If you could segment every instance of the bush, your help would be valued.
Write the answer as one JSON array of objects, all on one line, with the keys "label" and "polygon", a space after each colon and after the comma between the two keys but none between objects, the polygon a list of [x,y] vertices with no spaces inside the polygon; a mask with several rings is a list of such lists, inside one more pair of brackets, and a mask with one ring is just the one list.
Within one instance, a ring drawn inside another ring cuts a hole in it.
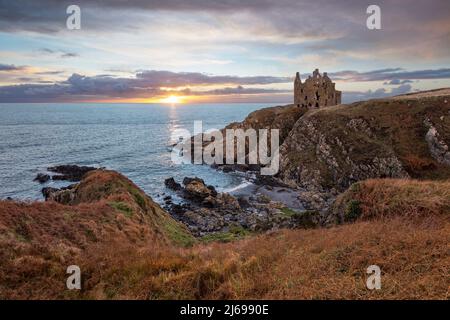
[{"label": "bush", "polygon": [[347,205],[347,207],[345,213],[345,221],[349,222],[354,221],[361,216],[362,212],[360,205],[360,201],[356,200],[350,200]]}]

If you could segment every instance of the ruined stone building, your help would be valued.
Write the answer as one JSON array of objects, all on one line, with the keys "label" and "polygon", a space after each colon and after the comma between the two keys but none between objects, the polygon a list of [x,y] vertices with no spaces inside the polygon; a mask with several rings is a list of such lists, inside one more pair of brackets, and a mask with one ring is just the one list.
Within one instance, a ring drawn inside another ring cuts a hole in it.
[{"label": "ruined stone building", "polygon": [[320,75],[319,70],[315,69],[312,77],[310,76],[302,83],[299,72],[297,72],[294,84],[294,104],[300,107],[316,108],[321,107],[336,105],[341,103],[341,91],[335,90],[335,85],[328,76],[326,72]]}]

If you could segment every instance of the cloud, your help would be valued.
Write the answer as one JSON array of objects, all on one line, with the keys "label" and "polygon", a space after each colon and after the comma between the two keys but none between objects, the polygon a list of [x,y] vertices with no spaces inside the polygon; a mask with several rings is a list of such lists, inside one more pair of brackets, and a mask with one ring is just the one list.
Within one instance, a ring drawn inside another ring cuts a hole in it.
[{"label": "cloud", "polygon": [[63,58],[67,58],[78,57],[79,55],[75,53],[64,53],[60,56]]},{"label": "cloud", "polygon": [[44,54],[53,55],[63,58],[67,58],[78,57],[79,55],[79,54],[72,52],[67,52],[63,50],[55,50],[48,48],[42,48],[38,50],[38,51]]},{"label": "cloud", "polygon": [[344,91],[342,94],[342,103],[351,103],[357,101],[362,101],[372,99],[378,99],[393,96],[405,94],[411,92],[412,86],[408,84],[404,84],[392,89],[389,91],[383,88],[375,89],[377,90],[370,90],[362,92],[360,91]]},{"label": "cloud", "polygon": [[[0,86],[0,102],[41,101],[77,101],[111,99],[152,98],[171,94],[184,95],[210,96],[229,95],[285,95],[283,101],[290,102],[292,89],[284,89],[286,85],[290,85],[293,81],[292,77],[215,75],[195,72],[176,72],[160,70],[138,70],[132,77],[122,77],[105,74],[93,76],[87,76],[74,73],[64,81],[49,83],[44,79],[36,78],[32,79],[28,76],[21,75],[22,81],[30,80],[28,84]],[[338,79],[342,81],[385,81],[384,84],[390,86],[389,90],[385,88],[365,91],[343,91],[343,102],[350,102],[378,98],[407,93],[412,90],[412,79],[450,79],[450,69],[443,69],[406,71],[400,68],[386,68],[384,69],[362,72],[345,70],[336,72],[331,76],[333,80]],[[49,70],[30,73],[34,75],[59,75],[65,72],[57,70]],[[11,70],[25,67],[17,67],[12,65],[0,64],[0,69]],[[275,88],[270,88],[272,84]]]},{"label": "cloud", "polygon": [[[337,41],[331,43],[336,50],[339,46],[348,49],[369,51],[374,47],[392,48],[397,41],[408,42],[418,48],[424,36],[428,35],[427,49],[422,46],[422,52],[439,45],[444,49],[450,45],[443,40],[448,39],[448,14],[450,7],[448,0],[411,1],[396,2],[380,0],[376,3],[382,8],[384,37],[375,37],[365,26],[367,4],[357,0],[332,1],[326,0],[307,1],[293,0],[248,0],[244,1],[232,0],[140,0],[133,1],[113,0],[78,0],[77,4],[82,8],[82,32],[141,31],[150,26],[160,26],[164,30],[180,30],[182,34],[185,28],[179,29],[180,23],[184,28],[188,22],[203,39],[209,35],[216,29],[227,31],[220,34],[221,38],[242,34],[247,42],[261,40],[269,42],[298,43],[309,40],[318,41],[332,39]],[[70,3],[65,1],[45,0],[35,1],[29,0],[10,1],[2,0],[1,4],[0,17],[0,30],[11,32],[29,31],[43,33],[67,32],[65,21],[67,15],[65,10]],[[416,35],[414,41],[404,35],[412,32]],[[193,32],[185,32],[185,36],[191,36]],[[166,22],[173,22],[168,29]],[[204,28],[205,23],[209,28]]]},{"label": "cloud", "polygon": [[235,87],[226,87],[221,89],[217,89],[201,92],[194,93],[197,95],[232,95],[239,94],[237,95],[260,94],[270,94],[287,93],[291,93],[291,90],[270,89],[260,88],[245,88],[242,86],[239,86]]},{"label": "cloud", "polygon": [[17,66],[10,64],[0,64],[0,72],[18,71],[26,69],[25,68],[25,66]]},{"label": "cloud", "polygon": [[56,75],[65,73],[64,71],[60,70],[54,70],[52,71],[42,71],[36,72],[33,74],[40,75]]},{"label": "cloud", "polygon": [[366,72],[351,71],[349,70],[331,73],[330,72],[330,76],[335,80],[358,82],[359,81],[386,81],[391,80],[395,82],[402,80],[406,80],[439,79],[446,79],[450,78],[450,68],[432,69],[425,70],[407,71],[401,68],[390,68],[388,69],[383,69]]},{"label": "cloud", "polygon": [[391,90],[390,95],[398,95],[405,94],[411,92],[412,86],[408,84],[403,84],[398,87]]},{"label": "cloud", "polygon": [[[12,85],[0,87],[0,102],[76,101],[110,99],[143,98],[149,98],[172,94],[193,95],[219,95],[277,93],[286,92],[285,90],[258,88],[244,88],[243,85],[263,85],[292,82],[290,77],[257,76],[249,77],[208,75],[203,73],[159,71],[153,70],[141,70],[133,77],[127,78],[108,75],[86,76],[78,74],[73,74],[64,81],[51,84],[30,84]],[[206,90],[193,90],[200,86],[224,86],[223,88]],[[235,87],[228,86],[235,85]]]},{"label": "cloud", "polygon": [[396,79],[395,79],[382,83],[385,85],[398,85],[410,83],[413,83],[413,81],[408,79],[404,80]]},{"label": "cloud", "polygon": [[136,74],[136,78],[138,82],[145,83],[146,85],[166,87],[174,87],[194,85],[232,84],[245,85],[259,85],[279,83],[287,83],[292,81],[291,77],[256,76],[245,77],[235,76],[215,76],[202,73],[186,72],[181,72],[177,73],[168,71],[161,71],[151,70],[149,71],[141,71]]}]

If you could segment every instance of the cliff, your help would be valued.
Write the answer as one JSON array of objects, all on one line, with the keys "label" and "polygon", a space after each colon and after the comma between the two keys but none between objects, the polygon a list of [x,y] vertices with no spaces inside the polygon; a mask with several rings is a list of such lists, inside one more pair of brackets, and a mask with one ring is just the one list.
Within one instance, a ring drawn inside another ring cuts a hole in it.
[{"label": "cliff", "polygon": [[341,105],[309,111],[297,121],[280,148],[281,162],[279,177],[285,181],[293,183],[310,190],[326,190],[335,189],[340,193],[354,182],[371,178],[437,178],[441,179],[450,177],[449,159],[450,131],[450,96],[445,90],[442,96],[438,91],[428,96],[416,96],[412,95],[388,99],[374,100],[354,103],[350,105]]}]

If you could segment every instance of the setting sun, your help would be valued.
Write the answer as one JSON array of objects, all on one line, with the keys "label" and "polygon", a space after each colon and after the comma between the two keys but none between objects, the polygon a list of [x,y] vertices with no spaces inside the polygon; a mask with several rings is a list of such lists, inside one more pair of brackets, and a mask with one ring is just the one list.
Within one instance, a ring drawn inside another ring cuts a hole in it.
[{"label": "setting sun", "polygon": [[181,98],[177,96],[172,95],[168,97],[161,100],[161,102],[165,103],[176,104],[183,102]]}]

